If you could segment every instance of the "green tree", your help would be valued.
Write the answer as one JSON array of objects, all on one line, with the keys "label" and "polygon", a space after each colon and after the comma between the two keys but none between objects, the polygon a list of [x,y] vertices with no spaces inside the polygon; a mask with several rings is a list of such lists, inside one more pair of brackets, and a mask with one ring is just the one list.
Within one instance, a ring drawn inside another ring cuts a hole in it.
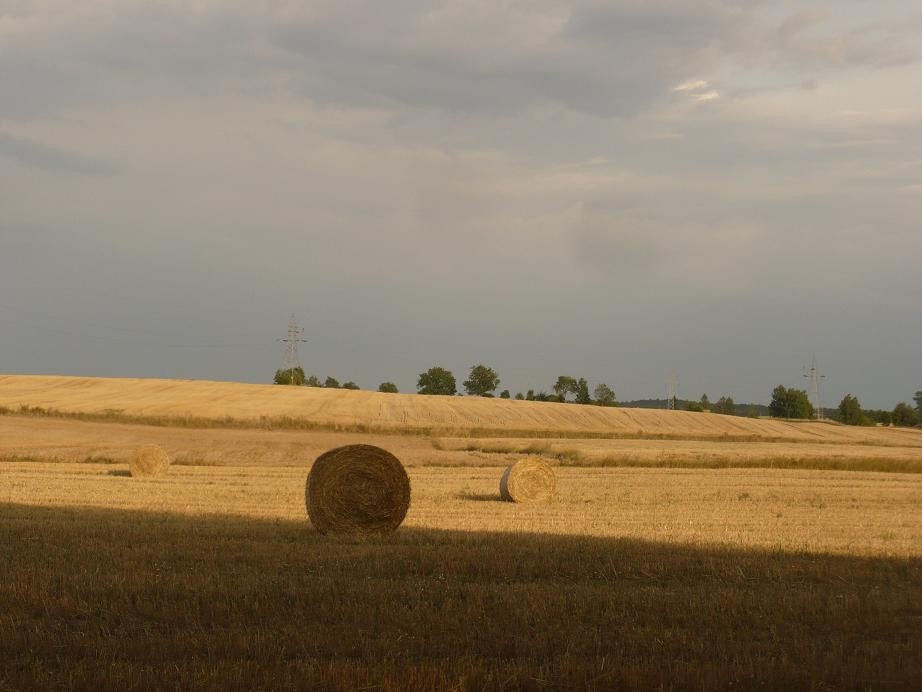
[{"label": "green tree", "polygon": [[570,376],[562,376],[564,375],[558,377],[557,382],[552,386],[560,402],[565,402],[568,393],[577,393],[578,384],[576,379]]},{"label": "green tree", "polygon": [[516,399],[514,400],[523,400],[525,399],[524,395],[520,392],[517,392],[514,398]]},{"label": "green tree", "polygon": [[576,404],[589,405],[593,403],[589,391],[587,379],[579,378],[575,392],[575,400]]},{"label": "green tree", "polygon": [[500,398],[503,399],[510,399],[511,397],[510,391],[508,389],[504,390],[500,393]]},{"label": "green tree", "polygon": [[594,388],[594,397],[596,405],[609,407],[617,405],[617,402],[615,392],[606,383],[601,383]]},{"label": "green tree", "polygon": [[535,399],[535,394],[533,389],[529,389],[526,394],[525,396],[525,400],[530,401],[534,401]]},{"label": "green tree", "polygon": [[500,383],[500,379],[495,371],[491,368],[482,364],[478,364],[471,367],[469,379],[464,381],[463,385],[467,393],[472,396],[491,396],[494,391]]},{"label": "green tree", "polygon": [[711,407],[711,404],[707,394],[705,393],[701,396],[700,403],[703,411],[709,411]]},{"label": "green tree", "polygon": [[806,391],[789,388],[779,385],[772,391],[772,399],[769,407],[771,417],[810,419],[815,417],[814,408],[810,402]]},{"label": "green tree", "polygon": [[340,388],[340,383],[336,379],[329,375],[324,382],[323,387],[326,388]]},{"label": "green tree", "polygon": [[276,371],[273,382],[276,384],[301,386],[305,384],[305,375],[303,369],[300,367],[296,367],[291,369],[280,369]]},{"label": "green tree", "polygon": [[736,415],[736,407],[732,397],[722,396],[713,407],[713,412],[725,415]]},{"label": "green tree", "polygon": [[420,374],[417,385],[418,393],[428,395],[452,395],[456,394],[456,381],[454,376],[450,371],[439,366],[434,366],[425,372]]},{"label": "green tree", "polygon": [[346,381],[342,386],[343,389],[354,390],[359,390],[360,388],[355,382],[351,381]]},{"label": "green tree", "polygon": [[314,387],[322,387],[322,384],[317,376],[311,375],[305,382],[305,386]]},{"label": "green tree", "polygon": [[395,384],[391,382],[384,382],[379,385],[378,391],[385,393],[398,393],[399,390]]},{"label": "green tree", "polygon": [[905,427],[911,427],[918,424],[920,419],[919,414],[908,403],[900,402],[894,409],[892,415],[892,422],[894,426]]},{"label": "green tree", "polygon": [[694,412],[703,412],[703,408],[700,401],[686,401],[685,403],[684,410]]},{"label": "green tree", "polygon": [[922,390],[915,392],[913,399],[916,405],[916,410],[919,415],[922,416]]},{"label": "green tree", "polygon": [[869,410],[865,412],[871,419],[874,423],[886,426],[890,426],[892,423],[892,412],[883,410]]},{"label": "green tree", "polygon": [[869,424],[870,420],[861,409],[860,404],[857,398],[850,394],[846,394],[841,401],[838,407],[838,420],[843,423],[849,425],[864,425]]}]

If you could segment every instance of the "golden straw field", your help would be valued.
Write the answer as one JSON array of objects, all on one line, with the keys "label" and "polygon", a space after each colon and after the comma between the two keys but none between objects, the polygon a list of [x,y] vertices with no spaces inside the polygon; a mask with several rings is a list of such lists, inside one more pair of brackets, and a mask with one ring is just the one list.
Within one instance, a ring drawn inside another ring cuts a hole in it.
[{"label": "golden straw field", "polygon": [[124,419],[133,417],[156,423],[241,424],[317,427],[363,431],[426,432],[467,434],[491,431],[507,436],[516,432],[570,436],[589,434],[634,437],[715,438],[807,442],[837,442],[851,444],[920,445],[917,431],[836,426],[825,423],[760,420],[703,413],[559,405],[555,403],[460,397],[422,397],[415,395],[221,382],[45,376],[0,375],[0,406],[15,410],[31,406],[48,411]]},{"label": "golden straw field", "polygon": [[[653,411],[584,409],[589,407],[207,383],[9,376],[0,381],[0,607],[0,689],[329,689],[333,690],[802,689],[912,690],[922,688],[922,432]],[[401,459],[411,480],[411,504],[403,525],[394,534],[350,538],[319,535],[307,520],[304,483],[314,458],[332,447],[353,443],[380,445]],[[541,459],[555,470],[557,493],[551,503],[522,505],[499,501],[499,481],[505,466],[522,459]],[[128,462],[143,445],[159,445],[173,458],[166,476],[131,478]],[[304,425],[272,425],[287,416]]]}]

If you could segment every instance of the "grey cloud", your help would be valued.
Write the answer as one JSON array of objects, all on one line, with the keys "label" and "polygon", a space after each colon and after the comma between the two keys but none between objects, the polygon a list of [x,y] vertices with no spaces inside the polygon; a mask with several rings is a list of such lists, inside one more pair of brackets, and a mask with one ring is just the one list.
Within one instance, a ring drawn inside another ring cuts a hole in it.
[{"label": "grey cloud", "polygon": [[435,6],[421,0],[384,4],[363,0],[326,7],[273,12],[235,4],[189,14],[176,9],[129,5],[118,13],[79,13],[34,37],[44,48],[21,39],[10,41],[0,68],[0,85],[17,90],[18,101],[0,104],[0,114],[17,115],[91,101],[129,99],[143,92],[168,90],[195,93],[225,88],[228,83],[255,89],[264,88],[267,77],[289,85],[315,100],[356,104],[386,102],[458,111],[516,112],[537,104],[565,104],[568,108],[609,115],[632,115],[665,98],[674,84],[712,66],[721,52],[740,43],[740,33],[750,11],[711,1],[691,8],[679,1],[603,3],[587,2],[544,2],[524,6],[484,3],[463,11],[450,2]]},{"label": "grey cloud", "polygon": [[836,14],[811,8],[793,13],[778,24],[774,33],[762,32],[764,50],[774,54],[776,63],[802,71],[836,71],[853,67],[882,68],[914,63],[922,59],[922,49],[919,42],[919,32],[922,27],[922,14],[911,14],[887,21],[864,21],[845,26],[838,22]]},{"label": "grey cloud", "polygon": [[[351,4],[352,11],[316,20],[289,23],[275,31],[276,44],[304,60],[302,82],[305,92],[315,97],[368,98],[456,110],[518,110],[542,103],[564,104],[569,108],[610,115],[632,115],[665,98],[671,87],[713,64],[723,45],[737,45],[746,13],[715,1],[691,8],[680,2],[645,3],[630,1],[615,5],[583,2],[559,4],[559,22],[538,41],[522,42],[517,34],[517,24],[526,17],[508,13],[505,7],[497,5],[492,15],[492,25],[506,29],[500,39],[485,44],[462,32],[446,33],[445,40],[433,44],[418,21],[425,3],[403,3],[398,10],[372,2]],[[358,24],[383,27],[375,32],[354,29]]]},{"label": "grey cloud", "polygon": [[55,172],[90,175],[113,175],[120,170],[118,166],[108,161],[76,153],[60,148],[50,146],[27,139],[17,138],[0,131],[0,155],[9,157],[24,165]]},{"label": "grey cloud", "polygon": [[436,108],[454,112],[513,113],[548,103],[603,116],[633,116],[669,99],[672,86],[716,69],[728,60],[752,65],[772,61],[806,72],[844,68],[860,64],[882,66],[905,63],[918,57],[917,30],[896,22],[825,28],[826,17],[815,12],[798,12],[773,25],[760,16],[761,2],[658,0],[539,2],[523,6],[495,3],[461,5],[410,0],[392,3],[358,1],[280,10],[235,2],[187,13],[178,8],[127,5],[117,13],[87,11],[63,17],[29,41],[14,33],[0,62],[0,88],[17,92],[17,99],[0,101],[0,113],[18,117],[70,105],[128,100],[150,93],[212,94],[230,88],[254,92],[289,88],[316,101],[356,105],[383,104]]}]

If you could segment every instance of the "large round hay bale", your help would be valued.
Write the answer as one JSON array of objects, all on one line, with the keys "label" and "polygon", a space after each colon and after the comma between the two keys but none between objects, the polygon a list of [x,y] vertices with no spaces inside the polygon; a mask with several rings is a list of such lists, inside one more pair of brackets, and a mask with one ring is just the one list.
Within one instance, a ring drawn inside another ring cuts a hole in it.
[{"label": "large round hay bale", "polygon": [[129,461],[129,468],[132,477],[146,477],[163,475],[168,471],[170,463],[170,457],[161,447],[154,445],[147,445],[138,449]]},{"label": "large round hay bale", "polygon": [[307,477],[305,493],[307,511],[312,524],[321,533],[381,533],[394,531],[404,520],[410,503],[410,482],[402,463],[390,452],[372,445],[358,444],[336,448],[324,453],[317,458]]},{"label": "large round hay bale", "polygon": [[546,463],[537,459],[523,459],[508,467],[503,474],[500,483],[500,493],[503,500],[520,503],[547,502],[554,497],[556,490],[556,479],[553,469]]}]

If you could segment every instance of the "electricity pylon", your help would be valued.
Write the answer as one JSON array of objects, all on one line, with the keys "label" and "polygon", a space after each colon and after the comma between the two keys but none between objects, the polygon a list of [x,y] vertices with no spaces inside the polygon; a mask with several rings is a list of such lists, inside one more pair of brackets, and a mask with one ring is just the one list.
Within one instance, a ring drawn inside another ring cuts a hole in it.
[{"label": "electricity pylon", "polygon": [[811,368],[808,370],[804,367],[803,377],[809,379],[810,393],[813,398],[816,414],[818,420],[823,420],[824,416],[820,391],[820,380],[825,379],[825,375],[820,374],[817,367],[816,357],[814,353]]},{"label": "electricity pylon", "polygon": [[277,339],[277,341],[286,344],[286,349],[283,370],[289,370],[290,384],[296,384],[294,373],[295,369],[301,369],[301,365],[299,357],[298,348],[298,343],[306,343],[306,339],[301,338],[304,333],[304,328],[299,327],[296,323],[294,314],[292,314],[290,319],[286,338]]}]

